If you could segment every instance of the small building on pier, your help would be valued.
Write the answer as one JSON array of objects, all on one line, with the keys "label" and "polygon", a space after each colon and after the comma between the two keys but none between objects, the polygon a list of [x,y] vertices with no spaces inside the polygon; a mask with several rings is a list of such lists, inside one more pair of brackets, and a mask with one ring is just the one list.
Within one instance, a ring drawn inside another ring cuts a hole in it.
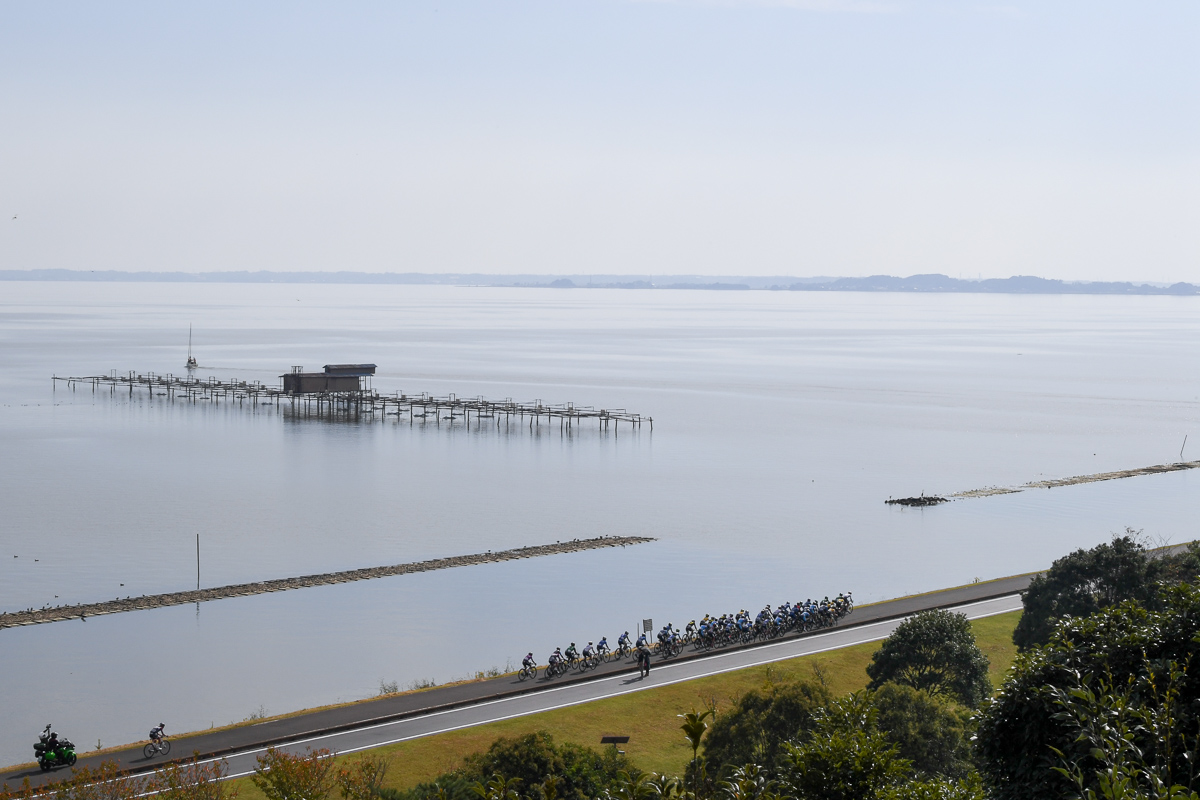
[{"label": "small building on pier", "polygon": [[360,392],[365,390],[364,381],[375,374],[376,364],[337,364],[324,366],[323,372],[304,372],[303,367],[293,366],[290,373],[281,376],[283,384],[283,392],[290,394],[318,394]]}]

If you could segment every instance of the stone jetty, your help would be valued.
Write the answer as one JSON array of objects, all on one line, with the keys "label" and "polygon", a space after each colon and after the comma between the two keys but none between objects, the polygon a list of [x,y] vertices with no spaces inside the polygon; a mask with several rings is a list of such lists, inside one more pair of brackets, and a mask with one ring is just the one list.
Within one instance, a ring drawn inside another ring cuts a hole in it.
[{"label": "stone jetty", "polygon": [[203,589],[119,599],[96,603],[49,607],[0,614],[0,629],[12,627],[78,619],[93,616],[195,603],[400,575],[614,547],[622,547],[655,541],[653,537],[614,536],[588,539],[578,539],[550,544],[386,566],[319,574]]},{"label": "stone jetty", "polygon": [[[1048,479],[1030,482],[1016,487],[991,486],[951,494],[946,497],[953,500],[959,499],[975,498],[1017,493],[1032,489],[1050,489],[1083,484],[1180,471],[1200,468],[1200,461],[1182,461],[1178,462],[1132,469],[1076,476],[1058,479]],[[908,505],[929,505],[929,503],[910,503],[911,498],[884,502]]]}]

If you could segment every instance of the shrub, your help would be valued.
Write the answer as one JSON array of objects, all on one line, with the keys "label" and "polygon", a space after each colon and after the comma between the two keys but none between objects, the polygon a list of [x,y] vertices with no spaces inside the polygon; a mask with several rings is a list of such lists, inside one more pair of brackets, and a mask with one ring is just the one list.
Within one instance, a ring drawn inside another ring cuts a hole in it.
[{"label": "shrub", "polygon": [[811,728],[814,714],[833,700],[826,687],[803,681],[757,690],[752,690],[739,698],[730,709],[717,715],[704,743],[704,755],[714,774],[721,767],[755,763],[772,769],[782,753],[784,743],[798,737]]},{"label": "shrub", "polygon": [[988,661],[976,644],[974,634],[965,615],[944,610],[933,610],[919,613],[903,621],[876,652],[867,668],[871,681],[869,688],[876,689],[888,682],[904,684],[936,696],[953,699],[973,708],[991,694],[992,689],[988,675]]}]

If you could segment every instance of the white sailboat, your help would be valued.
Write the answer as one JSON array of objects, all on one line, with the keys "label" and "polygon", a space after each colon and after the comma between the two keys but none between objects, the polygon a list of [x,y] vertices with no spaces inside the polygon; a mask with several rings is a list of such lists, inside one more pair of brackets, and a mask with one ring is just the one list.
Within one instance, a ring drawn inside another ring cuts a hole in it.
[{"label": "white sailboat", "polygon": [[192,326],[189,324],[189,339],[188,354],[186,363],[186,367],[189,371],[197,368],[198,364],[196,359],[192,354]]}]

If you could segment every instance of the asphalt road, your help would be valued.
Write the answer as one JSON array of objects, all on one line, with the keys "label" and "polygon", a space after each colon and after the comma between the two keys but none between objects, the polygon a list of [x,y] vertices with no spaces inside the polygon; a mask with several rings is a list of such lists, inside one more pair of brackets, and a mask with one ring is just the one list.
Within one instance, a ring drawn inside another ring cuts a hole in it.
[{"label": "asphalt road", "polygon": [[[556,679],[520,682],[510,676],[320,710],[252,725],[173,739],[173,758],[198,753],[204,758],[226,758],[231,777],[252,772],[256,758],[269,743],[296,752],[322,747],[344,753],[576,704],[885,638],[904,617],[924,609],[954,607],[973,618],[1021,609],[1019,593],[1027,586],[1033,575],[1023,575],[860,607],[834,630],[706,653],[688,652],[667,662],[655,661],[650,677],[641,681],[632,662],[606,664],[593,672]],[[145,760],[139,746],[103,756],[81,756],[78,766],[96,766],[103,760],[115,761],[134,773],[160,766],[164,759]],[[58,773],[44,774],[35,767],[0,773],[0,785],[17,786],[27,776],[35,786],[54,779]]]},{"label": "asphalt road", "polygon": [[[310,749],[325,748],[344,754],[421,737],[571,706],[811,654],[886,638],[903,620],[892,619],[738,651],[723,653],[689,661],[672,661],[653,667],[647,679],[629,673],[484,702],[456,709],[446,710],[344,732],[322,735],[290,743],[279,749],[300,753]],[[959,607],[969,618],[978,618],[1021,609],[1020,595],[1013,595]],[[239,777],[253,773],[261,748],[227,757],[228,777]]]}]

